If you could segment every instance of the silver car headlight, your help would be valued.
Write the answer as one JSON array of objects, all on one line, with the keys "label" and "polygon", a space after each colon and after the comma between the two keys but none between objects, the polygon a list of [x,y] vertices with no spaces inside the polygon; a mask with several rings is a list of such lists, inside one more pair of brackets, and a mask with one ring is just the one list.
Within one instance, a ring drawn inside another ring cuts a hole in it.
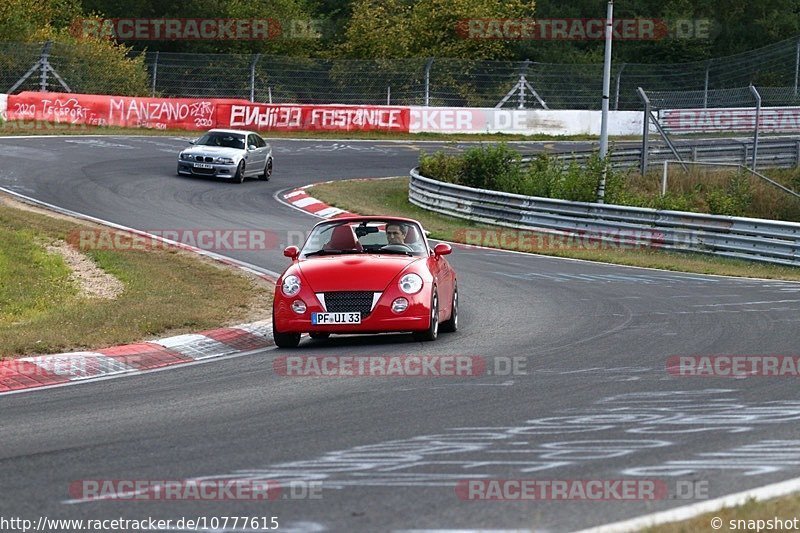
[{"label": "silver car headlight", "polygon": [[216,158],[215,162],[221,164],[233,164],[234,162],[232,158],[223,157],[220,157]]},{"label": "silver car headlight", "polygon": [[407,294],[416,294],[421,290],[423,285],[423,281],[419,275],[412,273],[411,274],[407,274],[400,279],[399,284],[401,291]]},{"label": "silver car headlight", "polygon": [[181,152],[178,157],[182,160],[188,160],[192,157],[191,156],[185,153]]},{"label": "silver car headlight", "polygon": [[291,275],[284,278],[282,284],[282,291],[285,296],[290,297],[294,296],[299,293],[301,287],[301,283],[299,277]]}]

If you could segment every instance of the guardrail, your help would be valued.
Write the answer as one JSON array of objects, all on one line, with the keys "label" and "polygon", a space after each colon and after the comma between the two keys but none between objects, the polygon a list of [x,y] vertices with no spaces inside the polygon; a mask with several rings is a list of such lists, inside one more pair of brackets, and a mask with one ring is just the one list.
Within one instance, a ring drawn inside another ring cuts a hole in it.
[{"label": "guardrail", "polygon": [[800,267],[800,224],[788,222],[673,211],[532,197],[473,188],[437,181],[420,175],[415,167],[410,173],[409,202],[431,211],[468,220],[545,233],[577,235],[593,240],[673,250],[688,251]]},{"label": "guardrail", "polygon": [[[689,145],[676,143],[675,148],[684,161],[719,163],[736,163],[746,166],[752,161],[753,149],[753,141],[722,140]],[[800,140],[789,140],[785,139],[761,139],[758,145],[758,165],[776,168],[788,168],[800,166]],[[612,148],[610,155],[612,164],[619,168],[639,166],[641,162],[641,148],[628,148],[615,150]],[[647,164],[649,168],[662,165],[665,160],[675,160],[675,154],[666,146],[651,146],[648,152]],[[554,154],[565,161],[576,161],[583,165],[596,150],[576,152]],[[536,156],[525,156],[522,160],[523,165],[527,165]]]}]

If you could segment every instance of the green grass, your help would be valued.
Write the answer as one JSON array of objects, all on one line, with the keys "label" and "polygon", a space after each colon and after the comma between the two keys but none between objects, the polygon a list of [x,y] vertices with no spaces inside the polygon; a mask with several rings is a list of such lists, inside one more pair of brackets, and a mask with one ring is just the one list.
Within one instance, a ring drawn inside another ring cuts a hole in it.
[{"label": "green grass", "polygon": [[67,239],[70,233],[92,227],[0,204],[0,306],[0,358],[106,347],[156,337],[202,330],[240,322],[251,315],[255,300],[265,309],[264,316],[268,316],[272,290],[267,283],[254,281],[223,267],[187,253],[171,250],[132,251],[114,250],[98,250],[85,252],[102,269],[124,283],[124,292],[114,300],[91,299],[80,296],[77,286],[68,280],[69,270],[60,256],[47,253],[45,243]]},{"label": "green grass", "polygon": [[[520,240],[520,246],[502,246],[503,242],[498,242],[501,248],[547,255],[613,263],[632,266],[656,268],[668,270],[709,274],[790,280],[800,280],[800,268],[779,266],[707,256],[702,254],[673,252],[644,248],[623,249],[613,248],[599,249],[572,247],[538,234],[524,232],[529,236],[541,236],[541,242],[534,238]],[[317,185],[309,192],[315,197],[331,205],[362,214],[383,214],[409,217],[420,221],[433,238],[470,244],[474,244],[467,236],[469,230],[497,230],[503,232],[513,232],[513,229],[474,223],[464,220],[441,215],[424,210],[408,202],[408,177],[380,180],[343,181]],[[534,242],[533,246],[525,245]]]},{"label": "green grass", "polygon": [[[800,495],[795,494],[788,496],[760,502],[752,500],[738,507],[728,508],[718,511],[705,514],[689,520],[656,526],[642,530],[651,533],[693,533],[701,531],[709,532],[714,530],[710,524],[712,519],[716,517],[722,519],[723,527],[716,531],[757,531],[756,527],[743,527],[748,524],[736,524],[736,529],[730,528],[730,520],[766,520],[776,518],[790,521],[797,516],[800,508]],[[773,528],[772,531],[791,531],[791,525],[789,529]],[[762,531],[768,531],[767,526],[762,524]]]},{"label": "green grass", "polygon": [[16,324],[23,324],[39,317],[54,305],[62,304],[75,296],[77,289],[69,280],[70,271],[60,256],[48,254],[42,246],[35,243],[35,235],[28,230],[12,231],[0,225],[0,241],[3,245],[0,249],[0,327]]}]

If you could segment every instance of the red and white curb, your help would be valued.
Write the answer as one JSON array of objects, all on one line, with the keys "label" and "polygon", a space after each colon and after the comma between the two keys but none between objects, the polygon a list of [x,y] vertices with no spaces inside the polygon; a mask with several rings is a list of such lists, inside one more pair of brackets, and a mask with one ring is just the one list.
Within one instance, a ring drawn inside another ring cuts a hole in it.
[{"label": "red and white curb", "polygon": [[[201,360],[236,355],[273,346],[271,319],[252,323],[215,329],[156,340],[95,350],[18,358],[0,361],[0,395],[18,392],[27,389],[63,385],[74,381],[91,380],[121,375],[134,374],[180,364],[187,364]],[[178,247],[234,267],[273,282],[280,274],[244,262],[131,228],[55,206],[29,197],[0,186],[0,190],[26,203],[74,217],[161,241],[171,246]]]},{"label": "red and white curb", "polygon": [[28,357],[0,361],[0,395],[27,389],[65,384],[70,382],[95,379],[118,375],[128,375],[170,366],[184,364],[205,359],[216,358],[262,349],[273,345],[271,319],[258,322],[209,330],[194,334],[186,334],[150,341],[95,350]]},{"label": "red and white curb", "polygon": [[281,194],[283,201],[296,208],[314,216],[327,219],[351,215],[351,213],[342,209],[331,206],[309,195],[307,189],[314,186],[313,184],[294,189],[286,193]]}]

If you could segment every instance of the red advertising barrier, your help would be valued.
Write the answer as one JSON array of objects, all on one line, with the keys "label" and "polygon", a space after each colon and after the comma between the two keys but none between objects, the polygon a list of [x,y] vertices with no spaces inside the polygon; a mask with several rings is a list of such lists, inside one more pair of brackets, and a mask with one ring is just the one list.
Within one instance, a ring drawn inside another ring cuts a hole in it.
[{"label": "red advertising barrier", "polygon": [[24,92],[8,96],[7,121],[34,121],[74,125],[113,126],[164,129],[206,130],[213,128],[237,128],[274,131],[368,131],[377,130],[409,132],[410,112],[408,107],[371,106],[307,105],[286,105],[254,104],[245,100],[225,99],[159,98],[36,92]]},{"label": "red advertising barrier", "polygon": [[214,127],[216,123],[216,108],[220,102],[241,102],[236,100],[178,98],[160,98],[73,94],[69,93],[25,92],[8,97],[7,121],[39,121],[63,124],[106,126],[139,127],[161,129],[173,128],[178,129],[202,130]]},{"label": "red advertising barrier", "polygon": [[384,131],[409,132],[410,118],[410,109],[406,107],[375,106],[309,105],[248,104],[224,104],[219,106],[217,117],[219,128],[237,128],[273,131],[351,131],[355,130],[368,131],[380,130]]}]

